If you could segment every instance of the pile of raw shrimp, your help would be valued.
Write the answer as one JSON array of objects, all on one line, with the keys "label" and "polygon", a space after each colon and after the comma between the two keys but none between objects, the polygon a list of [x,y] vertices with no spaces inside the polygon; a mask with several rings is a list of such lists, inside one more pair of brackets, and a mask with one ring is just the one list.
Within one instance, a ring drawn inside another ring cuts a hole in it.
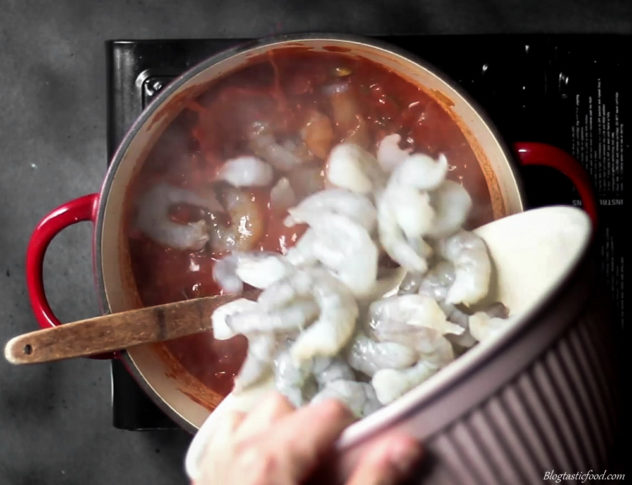
[{"label": "pile of raw shrimp", "polygon": [[[443,155],[437,159],[399,148],[399,134],[385,136],[374,155],[352,143],[337,144],[330,152],[325,169],[326,189],[309,195],[289,210],[285,225],[307,224],[306,232],[285,254],[260,252],[235,252],[215,263],[214,277],[227,293],[239,294],[246,284],[261,290],[255,302],[241,297],[217,309],[212,316],[215,339],[227,339],[241,333],[248,338],[248,353],[235,382],[235,393],[261,386],[274,386],[296,406],[332,397],[343,400],[357,416],[364,416],[411,390],[453,361],[456,356],[507,325],[507,309],[498,302],[476,312],[469,310],[487,296],[492,268],[487,246],[479,236],[462,228],[473,203],[463,186],[446,178],[450,166]],[[262,173],[262,160],[250,161],[251,169]]]},{"label": "pile of raw shrimp", "polygon": [[[276,206],[287,206],[286,226],[307,225],[304,234],[285,254],[242,250],[238,238],[253,231],[239,226],[229,233],[210,231],[206,220],[183,224],[156,220],[170,204],[182,202],[220,210],[220,203],[163,183],[144,193],[137,215],[136,226],[156,241],[171,247],[197,250],[208,244],[233,251],[215,263],[212,275],[225,293],[241,296],[247,286],[261,290],[255,301],[241,297],[218,308],[212,316],[214,338],[222,340],[241,334],[248,338],[248,353],[235,382],[234,394],[273,386],[297,406],[331,397],[344,401],[357,416],[364,416],[405,394],[454,360],[456,356],[508,325],[507,310],[501,303],[481,305],[488,292],[492,266],[484,240],[463,228],[473,202],[462,184],[446,179],[449,163],[441,154],[437,159],[399,148],[400,135],[384,136],[374,154],[350,142],[332,147],[325,166],[325,188],[298,201],[287,178],[279,177],[269,196]],[[278,162],[292,155],[290,167],[301,162],[279,144],[265,150],[224,162],[216,178],[237,192],[240,187],[272,185],[276,170],[282,173],[288,167]]]}]

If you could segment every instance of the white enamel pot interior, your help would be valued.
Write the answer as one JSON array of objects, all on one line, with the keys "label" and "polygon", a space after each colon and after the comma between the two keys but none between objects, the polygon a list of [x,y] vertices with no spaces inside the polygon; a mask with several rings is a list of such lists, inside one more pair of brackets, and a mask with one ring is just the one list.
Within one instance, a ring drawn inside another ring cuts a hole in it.
[{"label": "white enamel pot interior", "polygon": [[[140,302],[130,267],[128,250],[123,230],[125,199],[130,182],[138,171],[154,143],[167,126],[182,109],[184,102],[199,95],[210,82],[246,64],[250,58],[272,49],[301,46],[316,50],[336,49],[350,55],[360,55],[399,73],[402,77],[414,83],[441,104],[461,128],[478,159],[489,189],[495,218],[522,211],[523,207],[519,183],[503,145],[479,110],[456,89],[435,71],[390,47],[360,39],[334,36],[294,36],[253,43],[222,53],[200,64],[172,82],[143,113],[126,136],[114,157],[102,188],[95,234],[95,269],[102,298],[107,311],[116,312],[138,307]],[[130,370],[150,396],[177,422],[189,430],[197,429],[221,399],[201,386],[193,377],[174,374],[154,346],[148,345],[128,349],[125,358]]]}]

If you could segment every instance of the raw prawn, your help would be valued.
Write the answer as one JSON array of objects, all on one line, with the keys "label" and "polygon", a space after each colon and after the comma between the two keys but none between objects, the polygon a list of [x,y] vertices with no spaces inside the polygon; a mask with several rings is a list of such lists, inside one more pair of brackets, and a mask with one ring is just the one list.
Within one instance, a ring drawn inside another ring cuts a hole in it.
[{"label": "raw prawn", "polygon": [[316,356],[333,356],[347,343],[353,332],[358,314],[358,306],[349,289],[326,271],[318,268],[307,268],[301,271],[294,273],[263,291],[259,297],[258,302],[264,311],[277,311],[282,308],[293,305],[297,301],[302,301],[311,297],[318,306],[319,312],[317,319],[308,327],[300,333],[290,350],[293,359],[298,362],[308,360]]},{"label": "raw prawn", "polygon": [[418,278],[417,293],[429,296],[434,299],[439,303],[445,302],[450,287],[454,284],[455,278],[455,270],[453,264],[445,260],[441,260],[436,264],[426,273]]},{"label": "raw prawn", "polygon": [[445,301],[449,288],[454,282],[455,276],[453,264],[443,260],[433,266],[429,271],[422,275],[415,273],[407,273],[400,284],[398,292],[399,295],[414,294],[419,294],[428,296],[436,300],[446,316],[448,321],[463,327],[464,331],[459,335],[452,334],[448,337],[450,341],[462,347],[468,348],[474,345],[476,342],[470,334],[468,328],[468,323],[469,315],[456,306]]},{"label": "raw prawn", "polygon": [[394,211],[383,196],[377,197],[378,229],[379,239],[383,248],[390,258],[410,272],[423,274],[428,268],[427,258],[432,254],[432,248],[421,238],[417,238],[413,241],[407,239],[404,233],[399,225]]},{"label": "raw prawn", "polygon": [[419,273],[407,272],[404,276],[399,286],[398,291],[398,295],[410,294],[414,294],[418,293],[421,283],[423,279],[423,275]]},{"label": "raw prawn", "polygon": [[316,381],[321,387],[326,385],[330,382],[338,380],[355,380],[355,374],[349,365],[341,357],[326,357],[318,356],[313,359],[312,366],[312,372]]},{"label": "raw prawn", "polygon": [[291,226],[300,223],[307,223],[311,216],[317,213],[333,213],[343,215],[356,222],[370,232],[375,228],[376,220],[376,212],[375,208],[369,199],[362,195],[342,189],[327,189],[315,193],[302,200],[298,206],[289,209],[289,216],[285,221],[285,226]]},{"label": "raw prawn", "polygon": [[319,309],[316,303],[310,299],[304,298],[293,301],[291,305],[264,312],[261,308],[253,308],[253,310],[232,315],[228,319],[228,324],[232,331],[238,334],[243,334],[248,335],[254,332],[298,332],[311,323],[318,315]]},{"label": "raw prawn", "polygon": [[286,172],[298,166],[303,162],[303,158],[298,155],[295,147],[279,144],[273,134],[265,123],[255,122],[252,126],[249,136],[249,145],[255,154],[262,158],[279,171]]},{"label": "raw prawn", "polygon": [[401,370],[391,369],[383,369],[376,372],[372,379],[371,383],[375,391],[378,401],[384,405],[388,404],[415,387],[436,373],[441,367],[423,360],[418,362],[413,366],[409,368]]},{"label": "raw prawn", "polygon": [[432,248],[422,239],[432,231],[436,217],[435,210],[432,205],[430,191],[439,187],[445,178],[448,167],[446,158],[442,155],[435,161],[431,157],[421,154],[413,154],[401,161],[393,170],[385,190],[376,196],[379,236],[381,244],[389,256],[411,273],[424,273],[427,269],[427,259],[432,253]]},{"label": "raw prawn", "polygon": [[367,194],[380,190],[386,184],[386,175],[381,169],[374,156],[359,146],[352,143],[344,143],[336,146],[331,150],[327,163],[326,172],[327,179],[335,186],[363,194]]},{"label": "raw prawn", "polygon": [[264,216],[261,209],[249,194],[237,188],[227,185],[218,189],[219,198],[230,220],[228,225],[216,219],[211,227],[210,236],[210,243],[213,250],[220,252],[238,250],[242,251],[252,249],[262,236],[265,230]]},{"label": "raw prawn", "polygon": [[213,270],[213,278],[222,288],[226,292],[232,294],[240,294],[243,290],[243,283],[261,289],[265,288],[287,276],[294,268],[281,254],[267,252],[236,252],[216,261]]},{"label": "raw prawn", "polygon": [[213,266],[212,273],[214,281],[219,284],[225,294],[233,294],[238,295],[242,293],[243,289],[243,281],[236,275],[237,258],[237,254],[231,254],[221,259],[217,260]]},{"label": "raw prawn", "polygon": [[389,182],[388,187],[380,198],[379,202],[382,206],[381,213],[387,210],[390,212],[391,217],[395,219],[398,227],[409,242],[421,239],[425,234],[429,233],[434,223],[435,216],[435,212],[430,202],[430,197],[429,193],[420,191],[414,187],[407,185],[400,185]]},{"label": "raw prawn", "polygon": [[465,190],[458,184],[445,180],[448,169],[447,159],[441,154],[436,160],[426,155],[417,153],[409,155],[398,163],[393,170],[384,191],[376,197],[378,212],[378,225],[380,242],[390,257],[401,265],[409,272],[421,274],[427,270],[427,259],[432,253],[432,249],[424,239],[428,237],[440,237],[458,230],[468,215],[471,205],[471,200]]},{"label": "raw prawn", "polygon": [[400,369],[408,367],[414,364],[418,359],[417,351],[405,345],[394,342],[378,342],[368,337],[362,332],[358,332],[355,336],[350,344],[346,354],[350,366],[355,369],[369,376],[373,376],[378,370],[387,368]]},{"label": "raw prawn", "polygon": [[229,321],[232,316],[241,313],[249,312],[258,309],[258,303],[244,298],[239,298],[218,307],[213,313],[211,317],[212,321],[213,333],[214,338],[221,340],[225,340],[233,337],[237,335],[230,325]]},{"label": "raw prawn", "polygon": [[433,223],[428,233],[432,237],[439,238],[448,236],[459,230],[465,222],[472,206],[472,200],[468,192],[462,185],[450,180],[445,180],[438,188],[430,193],[430,201],[435,213]]},{"label": "raw prawn", "polygon": [[378,162],[384,171],[390,173],[398,165],[409,156],[412,150],[411,148],[405,149],[400,149],[399,144],[401,137],[399,134],[391,134],[384,137],[379,143],[376,156]]},{"label": "raw prawn", "polygon": [[210,195],[207,199],[185,189],[173,186],[163,182],[153,186],[144,193],[138,201],[135,225],[138,229],[154,241],[172,248],[195,250],[201,249],[209,241],[208,226],[206,220],[201,220],[186,224],[180,224],[169,220],[169,208],[177,204],[187,204],[205,208],[211,211],[223,211],[221,205]]},{"label": "raw prawn", "polygon": [[341,379],[354,380],[355,376],[350,367],[340,358],[316,357],[307,361],[297,362],[293,360],[288,349],[292,341],[288,341],[288,348],[280,352],[274,360],[275,383],[277,390],[283,394],[297,407],[308,401],[318,392],[318,387],[322,388],[332,381]]},{"label": "raw prawn", "polygon": [[482,238],[471,232],[462,230],[446,239],[439,241],[438,250],[443,257],[454,265],[455,271],[455,281],[450,287],[445,302],[453,304],[462,303],[468,305],[478,302],[487,295],[491,274],[491,264],[486,245]]},{"label": "raw prawn", "polygon": [[394,268],[386,267],[378,267],[377,279],[367,292],[357,296],[358,302],[361,307],[365,308],[377,299],[381,298],[397,289],[406,271],[399,267]]},{"label": "raw prawn", "polygon": [[342,402],[352,411],[355,416],[360,418],[369,415],[380,407],[376,394],[371,384],[352,380],[341,379],[328,382],[318,394],[312,398],[311,402],[315,404],[329,398],[333,398]]},{"label": "raw prawn", "polygon": [[459,335],[451,335],[448,337],[451,342],[465,348],[473,346],[476,342],[470,333],[468,323],[469,315],[464,312],[455,305],[447,302],[446,300],[449,289],[454,284],[455,278],[455,272],[454,267],[450,262],[442,260],[438,263],[429,271],[420,278],[417,293],[429,296],[435,299],[438,303],[449,321],[458,325],[464,329],[463,333]]},{"label": "raw prawn", "polygon": [[271,363],[277,347],[277,342],[275,336],[270,333],[257,333],[248,335],[248,348],[246,357],[238,374],[235,378],[234,387],[237,392],[250,386],[259,381],[271,372]]},{"label": "raw prawn", "polygon": [[454,355],[451,343],[436,330],[428,328],[419,328],[416,333],[407,335],[405,333],[395,332],[387,337],[390,339],[411,345],[418,351],[420,358],[416,364],[409,368],[400,370],[394,369],[381,369],[374,374],[371,382],[375,390],[378,400],[383,404],[388,404],[427,379],[454,360]]},{"label": "raw prawn", "polygon": [[319,262],[313,250],[313,246],[318,243],[318,235],[315,229],[308,228],[294,246],[289,249],[286,254],[287,260],[292,264],[298,267],[310,266],[315,265]]},{"label": "raw prawn", "polygon": [[217,172],[215,179],[219,181],[225,181],[235,187],[260,186],[266,186],[271,184],[274,176],[273,170],[271,166],[255,156],[242,156],[237,158],[227,160]]},{"label": "raw prawn", "polygon": [[381,299],[372,303],[369,309],[369,326],[373,334],[380,340],[393,340],[394,335],[415,333],[421,328],[431,329],[442,334],[448,333],[459,334],[463,333],[463,328],[447,321],[446,316],[437,302],[429,296],[417,294],[397,295]]},{"label": "raw prawn", "polygon": [[270,209],[278,216],[284,214],[288,209],[296,204],[297,200],[296,194],[289,181],[286,177],[281,177],[273,187],[270,192]]},{"label": "raw prawn", "polygon": [[292,263],[298,260],[309,261],[315,259],[320,262],[352,290],[354,295],[361,296],[369,292],[377,278],[378,248],[365,228],[359,224],[342,215],[334,213],[305,211],[301,216],[301,220],[309,224],[311,231],[306,242],[298,244],[287,252],[287,257]]},{"label": "raw prawn", "polygon": [[280,254],[268,252],[244,253],[239,252],[237,256],[236,274],[243,282],[259,289],[264,289],[286,277],[296,269]]},{"label": "raw prawn", "polygon": [[503,308],[499,308],[493,305],[486,310],[477,312],[469,317],[469,325],[471,334],[477,341],[481,342],[493,337],[498,334],[503,332],[507,328],[516,320],[516,316],[507,316],[508,309],[501,304],[494,304]]},{"label": "raw prawn", "polygon": [[444,180],[448,170],[448,165],[446,157],[442,154],[435,160],[426,154],[416,153],[409,156],[396,166],[391,175],[388,183],[394,183],[400,186],[408,186],[413,187],[421,191],[426,191],[436,189]]},{"label": "raw prawn", "polygon": [[464,329],[463,333],[459,335],[452,334],[447,336],[448,340],[457,346],[463,349],[468,349],[475,345],[477,341],[476,340],[471,333],[469,325],[469,320],[470,316],[455,306],[450,304],[444,303],[442,306],[446,312],[447,318]]},{"label": "raw prawn", "polygon": [[[396,298],[404,298],[403,302],[393,299],[372,305],[369,325],[372,335],[382,342],[396,342],[410,347],[416,351],[419,361],[410,368],[400,370],[392,369],[381,369],[376,371],[372,379],[372,384],[381,403],[386,404],[422,382],[454,359],[453,349],[449,341],[443,336],[443,332],[461,333],[463,329],[437,317],[427,318],[442,311],[437,308],[432,308],[432,304],[423,303],[431,308],[413,308],[418,305],[411,305],[419,295],[405,295]],[[435,300],[427,299],[436,305]]]},{"label": "raw prawn", "polygon": [[304,389],[306,382],[311,375],[312,371],[312,361],[310,360],[297,363],[292,358],[288,347],[279,353],[274,360],[274,376],[275,386],[277,390],[288,398],[295,407],[301,407],[305,402]]}]

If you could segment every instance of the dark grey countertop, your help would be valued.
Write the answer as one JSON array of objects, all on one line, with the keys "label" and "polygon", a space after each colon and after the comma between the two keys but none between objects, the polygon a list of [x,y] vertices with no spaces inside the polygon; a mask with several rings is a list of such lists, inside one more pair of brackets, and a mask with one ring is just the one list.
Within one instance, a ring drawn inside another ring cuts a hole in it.
[{"label": "dark grey countertop", "polygon": [[[313,31],[346,32],[365,34],[411,33],[439,34],[553,32],[592,33],[632,33],[632,3],[626,0],[594,2],[550,2],[546,9],[540,2],[435,0],[429,1],[321,1],[310,4],[270,1],[128,1],[88,2],[61,0],[55,2],[2,0],[0,4],[0,147],[1,151],[0,206],[0,344],[13,336],[36,328],[25,289],[24,254],[33,227],[50,209],[70,199],[98,190],[106,170],[105,40],[121,38],[243,38],[282,32]],[[103,361],[80,359],[48,365],[13,367],[0,358],[0,484],[113,484],[142,483],[163,484],[186,483],[181,463],[190,437],[181,431],[132,432],[115,429],[111,423],[109,363]],[[44,266],[47,295],[60,320],[67,321],[97,315],[98,307],[91,277],[90,224],[79,224],[64,231],[52,243]]]}]

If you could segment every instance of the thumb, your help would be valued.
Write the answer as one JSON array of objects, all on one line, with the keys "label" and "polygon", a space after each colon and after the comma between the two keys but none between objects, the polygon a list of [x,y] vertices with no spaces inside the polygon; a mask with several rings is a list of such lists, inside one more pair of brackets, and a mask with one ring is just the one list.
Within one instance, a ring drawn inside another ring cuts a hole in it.
[{"label": "thumb", "polygon": [[412,438],[406,435],[390,435],[378,441],[367,450],[361,458],[346,485],[393,485],[407,478],[413,470],[422,455],[422,450],[420,444]]}]

